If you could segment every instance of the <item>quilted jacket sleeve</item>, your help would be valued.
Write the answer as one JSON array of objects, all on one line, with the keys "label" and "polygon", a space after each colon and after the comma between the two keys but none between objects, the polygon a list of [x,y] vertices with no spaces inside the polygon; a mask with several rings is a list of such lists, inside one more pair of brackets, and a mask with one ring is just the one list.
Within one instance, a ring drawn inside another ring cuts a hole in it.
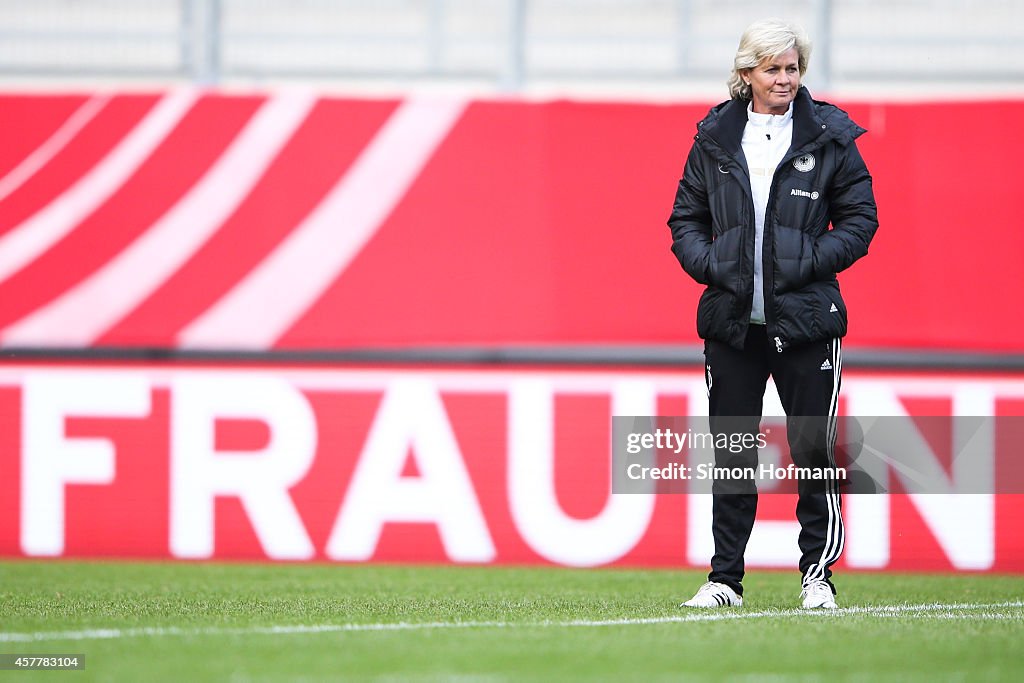
[{"label": "quilted jacket sleeve", "polygon": [[867,254],[869,244],[878,226],[877,211],[872,186],[872,179],[855,143],[851,143],[843,149],[845,153],[833,180],[830,200],[832,229],[817,238],[814,248],[813,263],[814,273],[817,279],[828,279],[852,265],[855,261]]},{"label": "quilted jacket sleeve", "polygon": [[709,265],[712,236],[712,223],[706,181],[701,160],[701,153],[696,142],[691,149],[686,162],[682,178],[679,183],[672,212],[668,222],[672,235],[672,250],[683,268],[699,284],[711,285]]}]

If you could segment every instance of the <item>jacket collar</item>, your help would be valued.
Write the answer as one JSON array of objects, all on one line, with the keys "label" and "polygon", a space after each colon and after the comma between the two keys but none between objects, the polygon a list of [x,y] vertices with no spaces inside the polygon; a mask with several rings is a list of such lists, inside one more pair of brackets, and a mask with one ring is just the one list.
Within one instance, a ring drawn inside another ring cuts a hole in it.
[{"label": "jacket collar", "polygon": [[793,116],[793,136],[791,149],[798,150],[812,143],[824,133],[827,134],[828,130],[819,116],[815,104],[806,88],[801,86],[794,101]]},{"label": "jacket collar", "polygon": [[[838,108],[813,101],[807,88],[801,85],[793,102],[793,136],[791,150],[798,150],[813,144],[823,135],[846,144],[865,131],[855,124]],[[732,156],[740,156],[743,132],[747,122],[747,107],[749,100],[736,98],[722,103],[713,108],[706,118],[698,124],[698,138],[702,135],[709,137]]]}]

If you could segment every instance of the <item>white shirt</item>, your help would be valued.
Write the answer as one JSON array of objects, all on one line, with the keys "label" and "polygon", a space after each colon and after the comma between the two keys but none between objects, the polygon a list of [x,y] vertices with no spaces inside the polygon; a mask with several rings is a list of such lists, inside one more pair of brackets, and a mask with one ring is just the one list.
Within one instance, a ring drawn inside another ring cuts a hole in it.
[{"label": "white shirt", "polygon": [[784,114],[778,115],[755,113],[750,103],[747,108],[748,118],[742,138],[742,149],[747,162],[751,185],[755,219],[754,282],[753,298],[750,321],[756,324],[765,324],[763,261],[763,237],[767,206],[774,172],[789,149],[792,139],[792,102]]}]

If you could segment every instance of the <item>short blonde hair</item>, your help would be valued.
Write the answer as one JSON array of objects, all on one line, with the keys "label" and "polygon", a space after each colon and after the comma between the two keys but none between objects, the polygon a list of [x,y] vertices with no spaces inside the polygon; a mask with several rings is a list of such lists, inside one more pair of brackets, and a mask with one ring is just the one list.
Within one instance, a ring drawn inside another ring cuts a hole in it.
[{"label": "short blonde hair", "polygon": [[801,76],[806,72],[811,49],[811,43],[807,35],[801,27],[773,18],[759,20],[752,24],[744,31],[735,55],[733,69],[727,82],[730,98],[752,99],[751,87],[743,80],[741,73],[757,66],[766,58],[772,59],[793,48],[798,50],[798,66]]}]

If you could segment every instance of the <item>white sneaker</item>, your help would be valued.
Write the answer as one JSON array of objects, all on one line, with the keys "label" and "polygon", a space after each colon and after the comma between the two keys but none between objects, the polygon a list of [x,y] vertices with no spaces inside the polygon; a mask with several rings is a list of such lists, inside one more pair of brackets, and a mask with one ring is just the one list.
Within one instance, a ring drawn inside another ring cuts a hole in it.
[{"label": "white sneaker", "polygon": [[727,585],[721,583],[709,581],[702,585],[691,599],[681,604],[680,607],[716,608],[727,606],[734,606],[739,607],[743,605],[742,597]]},{"label": "white sneaker", "polygon": [[833,593],[829,584],[822,580],[818,580],[804,586],[800,596],[803,600],[802,607],[805,609],[837,609],[837,604]]}]

